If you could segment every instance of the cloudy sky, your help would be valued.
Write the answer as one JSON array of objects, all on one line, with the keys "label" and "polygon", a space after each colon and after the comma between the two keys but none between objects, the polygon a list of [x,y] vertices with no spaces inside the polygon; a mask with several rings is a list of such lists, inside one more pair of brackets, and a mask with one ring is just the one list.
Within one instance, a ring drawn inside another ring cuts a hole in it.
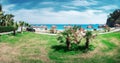
[{"label": "cloudy sky", "polygon": [[120,3],[119,5],[120,0],[1,0],[1,3],[3,7],[3,11],[6,13],[12,14],[15,15],[15,19],[16,21],[20,21],[20,20],[28,22],[32,24],[105,24],[106,22],[107,16],[116,9],[119,9],[120,5]]}]

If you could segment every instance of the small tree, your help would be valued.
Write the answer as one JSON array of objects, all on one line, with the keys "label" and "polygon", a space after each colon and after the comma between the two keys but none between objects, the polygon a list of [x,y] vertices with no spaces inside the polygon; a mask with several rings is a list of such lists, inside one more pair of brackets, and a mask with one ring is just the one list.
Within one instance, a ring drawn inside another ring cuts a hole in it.
[{"label": "small tree", "polygon": [[81,27],[74,26],[73,28],[69,29],[67,29],[59,34],[58,39],[60,42],[65,43],[66,43],[66,46],[68,50],[71,48],[71,44],[79,44],[81,40],[81,36],[83,35],[78,35],[80,34],[76,31]]},{"label": "small tree", "polygon": [[25,25],[25,27],[29,27],[32,26],[28,23],[24,23]]},{"label": "small tree", "polygon": [[18,25],[17,22],[14,22],[13,24],[14,30],[13,31],[13,35],[16,35],[16,30],[18,29]]},{"label": "small tree", "polygon": [[86,40],[85,46],[87,50],[89,47],[90,40],[92,37],[92,32],[91,31],[87,31],[85,36]]},{"label": "small tree", "polygon": [[110,27],[107,25],[106,24],[103,28],[105,32],[109,32],[110,31]]},{"label": "small tree", "polygon": [[71,41],[71,37],[72,33],[70,29],[68,30],[64,30],[66,31],[61,32],[58,38],[58,39],[61,43],[65,42],[66,44],[67,49],[69,50],[70,48]]},{"label": "small tree", "polygon": [[23,33],[23,31],[24,21],[19,21],[19,24],[21,28],[21,33]]}]

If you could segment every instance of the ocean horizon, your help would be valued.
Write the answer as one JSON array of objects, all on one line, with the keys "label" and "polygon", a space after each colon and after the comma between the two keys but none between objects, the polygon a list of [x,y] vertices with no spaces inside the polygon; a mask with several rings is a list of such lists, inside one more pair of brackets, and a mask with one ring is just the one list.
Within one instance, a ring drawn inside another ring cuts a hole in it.
[{"label": "ocean horizon", "polygon": [[[98,26],[101,25],[105,25],[103,24],[30,24],[33,26],[44,26],[42,25],[47,26],[48,31],[50,28],[51,30],[52,25],[55,25],[57,30],[64,30],[64,26],[69,26],[67,25],[73,26],[78,25],[76,26],[80,26],[86,30],[91,30],[95,29],[98,30],[99,29]],[[88,25],[92,25],[93,28],[87,28]]]}]

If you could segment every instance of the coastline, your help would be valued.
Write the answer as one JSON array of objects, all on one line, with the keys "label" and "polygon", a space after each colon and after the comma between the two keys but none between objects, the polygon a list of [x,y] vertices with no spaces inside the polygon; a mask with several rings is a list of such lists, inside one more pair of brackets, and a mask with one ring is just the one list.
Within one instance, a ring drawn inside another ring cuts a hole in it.
[{"label": "coastline", "polygon": [[[120,27],[118,28],[114,28],[116,27],[112,28],[109,28],[112,30],[109,32],[104,32],[104,30],[102,29],[97,31],[100,32],[97,34],[105,34],[115,32],[120,32]],[[35,33],[39,34],[52,35],[57,35],[59,33],[54,34],[46,32],[42,32],[45,31],[50,31],[48,30],[42,30],[40,31],[36,31]],[[56,30],[59,32],[65,31],[63,30]],[[86,31],[86,30],[85,29],[85,31]]]},{"label": "coastline", "polygon": [[93,28],[90,29],[97,29],[98,31],[98,27],[101,26],[106,25],[104,24],[32,24],[31,23],[32,27],[38,28],[42,30],[43,27],[46,27],[49,31],[53,25],[56,26],[56,29],[62,31],[60,30],[64,30],[64,27],[67,26],[71,26],[72,27],[76,25],[76,26],[80,26],[85,29],[89,29],[86,27],[89,26],[89,25],[93,27]]}]

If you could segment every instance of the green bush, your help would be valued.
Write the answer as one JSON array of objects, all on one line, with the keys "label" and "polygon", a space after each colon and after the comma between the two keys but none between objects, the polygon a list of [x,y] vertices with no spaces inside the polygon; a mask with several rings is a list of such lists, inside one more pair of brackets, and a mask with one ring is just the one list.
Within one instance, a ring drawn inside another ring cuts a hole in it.
[{"label": "green bush", "polygon": [[14,30],[15,28],[12,26],[0,26],[0,33],[3,32],[9,32]]}]

